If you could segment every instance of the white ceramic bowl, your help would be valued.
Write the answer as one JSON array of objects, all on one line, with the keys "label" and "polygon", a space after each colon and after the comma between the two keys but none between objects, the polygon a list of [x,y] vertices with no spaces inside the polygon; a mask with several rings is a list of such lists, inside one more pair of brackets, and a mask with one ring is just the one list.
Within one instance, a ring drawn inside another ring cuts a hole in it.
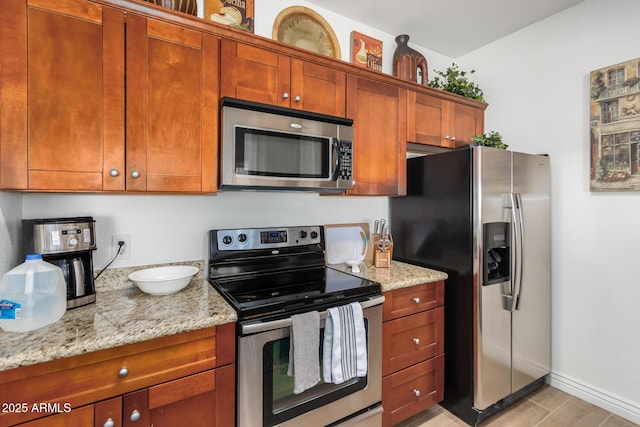
[{"label": "white ceramic bowl", "polygon": [[190,282],[193,276],[198,273],[199,269],[194,266],[178,265],[180,266],[168,266],[145,269],[136,271],[128,275],[128,279],[137,285],[139,289],[146,293],[154,295],[168,295],[179,291],[186,287]]}]

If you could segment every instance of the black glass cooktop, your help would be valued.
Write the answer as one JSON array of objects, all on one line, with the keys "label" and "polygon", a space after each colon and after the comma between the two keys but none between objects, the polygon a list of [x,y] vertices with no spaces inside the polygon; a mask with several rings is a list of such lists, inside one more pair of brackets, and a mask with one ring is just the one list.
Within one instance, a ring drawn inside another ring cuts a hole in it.
[{"label": "black glass cooktop", "polygon": [[382,288],[378,283],[323,266],[313,268],[236,276],[214,279],[210,279],[211,284],[232,304],[238,313],[239,320],[254,319],[258,317],[285,315],[311,310],[320,310],[328,307],[365,299],[370,295],[380,294]]}]

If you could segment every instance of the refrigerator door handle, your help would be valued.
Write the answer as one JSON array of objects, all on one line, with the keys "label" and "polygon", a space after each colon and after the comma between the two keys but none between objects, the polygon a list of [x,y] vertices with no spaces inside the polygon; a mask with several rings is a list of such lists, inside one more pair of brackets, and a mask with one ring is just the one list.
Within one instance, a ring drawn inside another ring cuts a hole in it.
[{"label": "refrigerator door handle", "polygon": [[508,311],[512,312],[517,310],[522,286],[522,267],[524,244],[524,233],[523,218],[521,206],[521,197],[519,193],[511,193],[510,196],[512,207],[511,211],[512,213],[513,246],[512,250],[513,262],[512,289],[511,296],[508,300]]},{"label": "refrigerator door handle", "polygon": [[518,310],[523,283],[524,263],[524,255],[525,240],[524,225],[522,204],[521,193],[515,193],[517,205],[516,214],[520,233],[519,234],[520,238],[517,244],[519,244],[518,253],[519,256],[516,260],[518,276],[516,276],[517,282],[517,292],[514,292],[514,306],[515,310]]}]

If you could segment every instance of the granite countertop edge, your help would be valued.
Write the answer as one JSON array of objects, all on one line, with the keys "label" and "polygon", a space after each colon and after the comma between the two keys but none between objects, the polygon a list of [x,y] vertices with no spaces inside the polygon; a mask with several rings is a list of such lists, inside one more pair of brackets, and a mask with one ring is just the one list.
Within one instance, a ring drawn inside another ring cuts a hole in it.
[{"label": "granite countertop edge", "polygon": [[[128,274],[133,271],[158,265],[108,269],[96,282],[96,303],[70,310],[58,321],[35,331],[24,333],[0,332],[0,371],[41,363],[200,329],[236,322],[238,317],[235,311],[203,276],[203,261],[189,261],[161,265],[196,265],[200,270],[185,289],[172,295],[156,296],[145,294],[127,279]],[[446,279],[446,273],[395,261],[390,268],[377,268],[369,264],[363,264],[357,276],[380,282],[383,292],[405,287]],[[352,274],[351,267],[345,264],[328,266]]]}]

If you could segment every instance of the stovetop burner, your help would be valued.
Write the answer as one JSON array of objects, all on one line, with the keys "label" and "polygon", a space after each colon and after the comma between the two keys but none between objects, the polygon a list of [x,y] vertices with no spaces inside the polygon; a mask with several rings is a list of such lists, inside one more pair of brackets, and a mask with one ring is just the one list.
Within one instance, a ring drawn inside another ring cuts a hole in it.
[{"label": "stovetop burner", "polygon": [[271,318],[312,310],[318,310],[353,301],[361,301],[381,293],[381,287],[379,283],[365,279],[324,266],[324,229],[320,226],[306,227],[285,227],[269,229],[210,230],[209,281],[237,311],[239,320]]}]

